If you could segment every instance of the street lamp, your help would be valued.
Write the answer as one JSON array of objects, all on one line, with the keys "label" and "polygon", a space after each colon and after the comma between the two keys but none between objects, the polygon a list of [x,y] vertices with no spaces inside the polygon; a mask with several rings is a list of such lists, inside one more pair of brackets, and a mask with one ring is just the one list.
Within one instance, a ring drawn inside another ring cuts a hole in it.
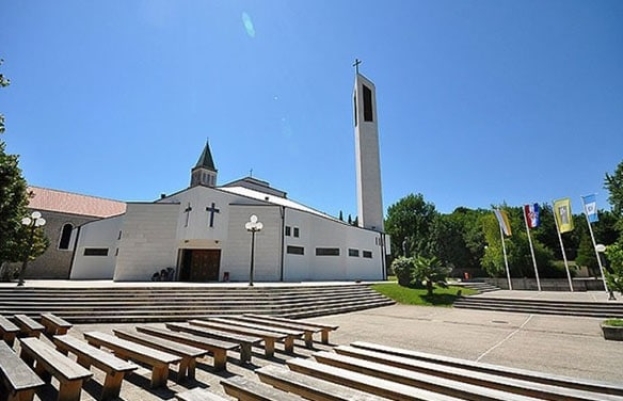
[{"label": "street lamp", "polygon": [[260,222],[258,222],[258,218],[255,214],[250,217],[250,221],[245,224],[245,227],[247,231],[251,232],[252,237],[251,246],[251,258],[250,265],[249,282],[249,286],[253,286],[254,268],[255,239],[255,234],[263,229],[263,224]]},{"label": "street lamp", "polygon": [[29,258],[32,252],[32,248],[33,246],[35,229],[43,226],[46,224],[46,220],[42,217],[41,212],[35,211],[28,217],[26,217],[21,220],[22,225],[26,226],[30,228],[30,233],[27,251],[20,271],[18,282],[17,286],[24,286],[24,276],[27,266]]}]

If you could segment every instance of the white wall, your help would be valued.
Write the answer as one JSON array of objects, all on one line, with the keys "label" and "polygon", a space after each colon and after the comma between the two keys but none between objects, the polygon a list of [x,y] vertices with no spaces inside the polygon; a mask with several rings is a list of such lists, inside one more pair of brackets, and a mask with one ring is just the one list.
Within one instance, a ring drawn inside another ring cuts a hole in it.
[{"label": "white wall", "polygon": [[[114,274],[116,257],[115,256],[118,244],[117,238],[125,215],[118,216],[92,222],[82,225],[79,229],[79,235],[74,259],[70,274],[70,279],[112,279]],[[85,256],[84,253],[85,248],[108,248],[108,256]],[[76,234],[79,228],[74,228],[72,235],[72,245]]]},{"label": "white wall", "polygon": [[255,214],[264,227],[262,231],[256,234],[254,281],[280,281],[281,267],[281,251],[282,231],[281,206],[259,206],[231,205],[230,210],[228,236],[228,240],[222,254],[221,277],[223,272],[230,272],[230,281],[248,281],[251,257],[251,233],[245,230],[245,224],[250,220],[250,216]]},{"label": "white wall", "polygon": [[119,250],[114,277],[114,281],[149,281],[154,273],[166,268],[176,266],[177,253],[176,244],[176,232],[181,205],[168,203],[152,203],[146,204],[128,203],[125,217],[122,227],[122,238],[119,244]]}]

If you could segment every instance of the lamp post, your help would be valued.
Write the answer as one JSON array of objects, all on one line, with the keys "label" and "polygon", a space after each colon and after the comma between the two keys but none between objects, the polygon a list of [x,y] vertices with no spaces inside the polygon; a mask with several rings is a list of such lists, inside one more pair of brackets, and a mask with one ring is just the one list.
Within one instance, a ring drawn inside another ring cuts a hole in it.
[{"label": "lamp post", "polygon": [[30,216],[22,219],[21,223],[25,226],[30,227],[30,232],[27,251],[23,262],[21,267],[17,286],[24,286],[24,277],[25,271],[27,267],[28,261],[32,252],[32,248],[33,246],[35,229],[43,226],[46,224],[46,220],[42,216],[40,212],[34,211]]},{"label": "lamp post", "polygon": [[251,232],[252,237],[251,242],[251,258],[250,265],[249,282],[249,286],[253,286],[254,270],[255,236],[257,232],[261,231],[263,227],[262,223],[258,221],[258,217],[255,215],[250,216],[250,221],[245,224],[245,227],[247,231]]}]

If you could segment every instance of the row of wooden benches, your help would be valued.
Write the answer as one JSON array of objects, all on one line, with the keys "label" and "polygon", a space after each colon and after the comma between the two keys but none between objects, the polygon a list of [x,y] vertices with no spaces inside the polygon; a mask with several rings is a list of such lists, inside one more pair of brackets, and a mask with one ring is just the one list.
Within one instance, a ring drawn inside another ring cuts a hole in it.
[{"label": "row of wooden benches", "polygon": [[[243,401],[301,401],[305,399],[319,401],[339,401],[354,400],[363,401],[402,400],[457,401],[471,400],[478,401],[532,401],[537,400],[568,401],[623,401],[623,385],[579,379],[487,364],[362,342],[356,342],[348,346],[335,347],[334,352],[321,351],[312,355],[313,359],[294,358],[287,361],[287,367],[268,365],[255,371],[261,382],[240,376],[222,380],[221,384],[228,395]],[[204,389],[194,389],[176,395],[179,401],[225,400]]]},{"label": "row of wooden benches", "polygon": [[16,337],[20,334],[24,336],[35,337],[39,337],[41,333],[51,336],[56,335],[61,335],[66,334],[68,330],[72,327],[72,324],[61,318],[51,313],[42,313],[39,322],[31,318],[26,315],[20,314],[13,316],[13,320],[0,315],[0,336],[9,346],[13,346]]},{"label": "row of wooden benches", "polygon": [[[285,352],[292,352],[294,339],[304,336],[306,345],[311,348],[313,333],[321,332],[321,341],[328,343],[328,333],[338,327],[266,316],[248,315],[235,320],[214,318],[206,321],[197,320],[186,323],[168,323],[166,329],[148,326],[137,326],[138,332],[113,329],[114,335],[97,332],[83,333],[87,343],[74,337],[62,334],[54,335],[52,339],[59,352],[36,338],[24,338],[20,339],[22,364],[9,346],[0,349],[5,358],[0,359],[3,380],[14,400],[32,400],[34,389],[43,384],[39,377],[49,382],[50,376],[56,377],[60,383],[58,400],[79,400],[83,382],[93,376],[88,367],[92,365],[107,373],[101,399],[109,399],[118,396],[124,376],[137,368],[129,359],[152,368],[151,387],[165,386],[169,373],[169,365],[179,364],[177,380],[195,377],[196,359],[212,353],[215,371],[226,369],[227,351],[239,350],[241,363],[251,362],[251,347],[263,343],[266,356],[273,357],[275,341],[284,340]],[[67,353],[76,354],[77,363],[65,357]],[[28,367],[34,368],[38,376],[27,375]],[[115,355],[101,351],[100,346],[111,350]]]}]

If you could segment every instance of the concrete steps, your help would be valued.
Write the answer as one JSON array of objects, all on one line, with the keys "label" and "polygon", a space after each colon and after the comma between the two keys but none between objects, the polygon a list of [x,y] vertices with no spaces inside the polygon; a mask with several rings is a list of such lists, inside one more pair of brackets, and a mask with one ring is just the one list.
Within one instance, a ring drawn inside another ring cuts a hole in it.
[{"label": "concrete steps", "polygon": [[496,286],[483,282],[462,282],[460,283],[453,283],[452,285],[460,286],[478,291],[480,293],[485,293],[500,290],[500,288]]},{"label": "concrete steps", "polygon": [[393,304],[393,301],[372,290],[365,284],[257,287],[180,287],[163,285],[146,287],[68,288],[0,288],[0,315],[24,314],[35,317],[44,312],[51,312],[73,323],[116,322],[145,322],[182,321],[213,316],[237,315],[245,313],[264,314],[288,317],[307,317],[349,312]]},{"label": "concrete steps", "polygon": [[457,300],[453,305],[456,308],[501,311],[523,313],[560,315],[592,317],[601,318],[623,318],[623,304],[619,303],[589,302],[571,302],[557,301],[512,299],[474,296],[472,297],[463,297]]}]

